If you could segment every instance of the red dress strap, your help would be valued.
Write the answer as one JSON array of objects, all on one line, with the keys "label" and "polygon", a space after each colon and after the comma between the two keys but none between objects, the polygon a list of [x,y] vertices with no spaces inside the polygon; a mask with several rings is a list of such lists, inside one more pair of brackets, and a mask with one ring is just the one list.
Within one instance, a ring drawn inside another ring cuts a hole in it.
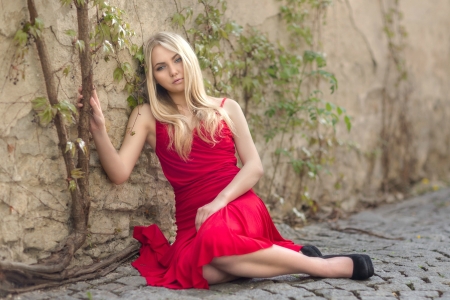
[{"label": "red dress strap", "polygon": [[224,98],[223,99],[220,106],[222,108],[224,104],[224,102],[225,102],[227,98],[226,97]]}]

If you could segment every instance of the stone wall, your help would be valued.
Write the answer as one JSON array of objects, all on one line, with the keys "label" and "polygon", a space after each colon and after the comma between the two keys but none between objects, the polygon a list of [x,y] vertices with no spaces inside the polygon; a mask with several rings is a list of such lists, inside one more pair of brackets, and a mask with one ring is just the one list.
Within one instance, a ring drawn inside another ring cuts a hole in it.
[{"label": "stone wall", "polygon": [[[356,209],[361,202],[378,203],[392,198],[378,195],[384,181],[395,183],[402,175],[402,156],[408,154],[410,165],[407,178],[413,183],[425,179],[444,182],[449,180],[450,117],[448,80],[450,73],[450,37],[447,31],[450,26],[450,4],[447,0],[426,1],[416,0],[400,1],[404,25],[409,34],[404,55],[409,74],[407,85],[407,119],[411,138],[405,153],[403,144],[391,142],[390,168],[387,174],[383,171],[381,134],[383,121],[388,117],[382,103],[396,103],[395,87],[390,79],[392,67],[379,1],[338,0],[328,9],[326,21],[322,30],[322,49],[327,53],[328,65],[327,69],[335,73],[339,81],[339,91],[329,99],[346,108],[353,121],[353,130],[349,133],[339,128],[338,135],[343,142],[353,147],[340,147],[333,172],[335,177],[325,177],[318,186],[317,195],[348,211]],[[57,138],[53,125],[40,126],[29,102],[39,96],[45,96],[45,88],[36,49],[32,46],[26,55],[24,64],[16,65],[12,62],[15,49],[13,39],[15,32],[28,17],[25,0],[1,2],[0,23],[0,51],[2,55],[0,73],[0,154],[2,158],[0,172],[0,259],[31,263],[45,256],[65,238],[70,230],[69,210],[71,200],[68,192],[64,164],[57,147]],[[173,193],[161,171],[155,154],[151,149],[145,148],[128,182],[119,186],[110,183],[101,167],[94,148],[92,152],[90,181],[92,198],[88,240],[76,258],[85,264],[123,248],[131,241],[132,226],[158,223],[169,239],[174,239],[173,214]],[[53,67],[56,71],[70,61],[76,62],[77,55],[64,31],[68,29],[76,29],[76,12],[74,8],[64,7],[56,0],[37,0],[37,7],[45,25],[44,34],[51,54]],[[125,129],[129,111],[123,86],[115,83],[112,76],[115,64],[101,61],[94,67],[95,83],[106,115],[108,132],[115,147],[119,148]],[[111,2],[125,10],[131,26],[136,29],[135,43],[139,43],[156,31],[171,30],[170,19],[176,9],[174,1],[121,0]],[[226,15],[244,26],[254,26],[267,34],[272,41],[288,39],[278,12],[279,2],[274,0],[229,1]],[[59,97],[74,102],[80,81],[79,68],[75,65],[66,78],[58,73]],[[264,144],[257,142],[267,172],[271,171],[271,159]],[[275,190],[282,197],[290,198],[290,185]],[[179,5],[200,8],[195,0],[185,0]],[[342,179],[342,189],[332,189],[337,177]],[[394,126],[393,134],[402,134],[401,128]],[[267,179],[263,178],[258,188],[262,189]],[[398,107],[391,111],[398,115]],[[77,137],[73,129],[71,138]],[[391,1],[384,1],[387,7]]]}]

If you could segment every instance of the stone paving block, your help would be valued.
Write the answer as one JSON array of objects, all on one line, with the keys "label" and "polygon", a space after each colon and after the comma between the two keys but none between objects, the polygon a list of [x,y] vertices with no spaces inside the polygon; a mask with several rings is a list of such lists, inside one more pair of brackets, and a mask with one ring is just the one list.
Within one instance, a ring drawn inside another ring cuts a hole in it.
[{"label": "stone paving block", "polygon": [[128,276],[126,277],[122,277],[116,280],[115,282],[116,282],[126,285],[137,287],[142,286],[146,286],[147,284],[146,280],[144,277],[140,276]]},{"label": "stone paving block", "polygon": [[112,280],[106,277],[102,277],[100,278],[99,278],[89,281],[90,284],[94,286],[95,286],[106,283],[111,281]]},{"label": "stone paving block", "polygon": [[[78,298],[78,299],[89,300],[90,297],[88,295],[89,292],[92,298],[92,299],[99,300],[113,300],[118,299],[118,296],[109,291],[105,290],[91,289],[92,290],[82,291],[77,293],[71,296]],[[59,298],[54,298],[57,299]]]},{"label": "stone paving block", "polygon": [[363,283],[360,283],[356,281],[352,281],[354,282],[349,282],[344,284],[340,284],[339,287],[341,289],[348,291],[373,291],[374,289],[370,287]]},{"label": "stone paving block", "polygon": [[222,284],[212,285],[210,287],[210,290],[215,291],[226,293],[234,293],[242,290],[245,289],[244,287],[238,284],[232,283],[226,283]]},{"label": "stone paving block", "polygon": [[68,289],[76,291],[86,290],[92,287],[91,286],[89,283],[85,282],[76,282],[78,283],[68,285],[67,288]]},{"label": "stone paving block", "polygon": [[290,299],[301,299],[305,297],[310,297],[315,296],[315,294],[302,288],[296,287],[294,287],[288,284],[284,284],[274,283],[272,285],[268,285],[262,289],[273,294],[277,294]]},{"label": "stone paving block", "polygon": [[[337,286],[349,284],[354,282],[355,281],[350,279],[336,278],[324,278],[323,281],[333,286]],[[370,282],[370,278],[369,280],[363,281],[367,283]]]},{"label": "stone paving block", "polygon": [[68,290],[65,288],[60,288],[59,290],[47,291],[36,291],[28,293],[23,294],[16,297],[15,299],[19,300],[49,300],[65,298],[68,299],[77,299],[73,297],[68,295]]},{"label": "stone paving block", "polygon": [[246,296],[240,295],[235,295],[222,294],[218,295],[211,295],[201,299],[210,300],[249,300],[253,299]]},{"label": "stone paving block", "polygon": [[450,286],[437,282],[433,283],[427,283],[423,285],[414,285],[414,290],[419,291],[426,291],[430,290],[443,291],[450,291]]},{"label": "stone paving block", "polygon": [[450,278],[447,278],[442,276],[436,275],[438,276],[430,276],[426,277],[432,282],[438,282],[444,284],[450,285]]},{"label": "stone paving block", "polygon": [[[77,300],[79,299],[69,295],[67,295],[64,293],[47,293],[41,294],[33,292],[34,293],[29,293],[20,295],[15,297],[14,299],[21,300],[51,300],[55,299],[62,300]],[[4,299],[2,298],[0,298],[0,299]]]},{"label": "stone paving block", "polygon": [[30,292],[19,295],[14,297],[15,300],[44,300],[48,299],[48,294],[42,291],[32,291],[34,292]]},{"label": "stone paving block", "polygon": [[291,282],[302,282],[310,280],[312,277],[308,275],[302,274],[295,274],[293,275],[284,275],[273,277],[270,278],[271,281],[276,282],[284,283]]},{"label": "stone paving block", "polygon": [[251,279],[241,279],[234,281],[234,282],[243,286],[243,287],[252,289],[256,288],[260,288],[274,283],[274,281],[270,278],[255,278]]},{"label": "stone paving block", "polygon": [[58,298],[54,298],[56,299],[61,300],[79,300],[79,298],[76,298],[72,296],[67,295],[63,295]]},{"label": "stone paving block", "polygon": [[419,284],[424,282],[420,277],[414,276],[399,276],[399,277],[391,279],[390,281],[397,282],[405,283],[410,282],[417,283]]},{"label": "stone paving block", "polygon": [[[259,278],[257,279],[245,279],[233,281],[234,282],[226,284],[212,285],[210,286],[210,290],[215,290],[225,292],[234,293],[232,290],[238,291],[243,290],[262,289],[266,286],[274,283],[271,279]],[[228,289],[228,285],[233,284],[235,285],[230,288],[232,289]]]},{"label": "stone paving block", "polygon": [[376,274],[374,276],[370,278],[370,282],[364,281],[359,283],[364,284],[368,286],[374,286],[378,284],[382,284],[386,283],[386,280],[385,280]]},{"label": "stone paving block", "polygon": [[438,298],[439,296],[439,292],[437,291],[403,291],[405,292],[400,292],[400,299],[403,300],[421,299],[428,298]]},{"label": "stone paving block", "polygon": [[320,290],[315,292],[317,296],[318,295],[324,297],[327,299],[331,299],[335,300],[340,299],[353,300],[353,299],[357,300],[358,298],[352,293],[348,291],[337,289],[322,289]]},{"label": "stone paving block", "polygon": [[128,263],[127,264],[119,267],[115,270],[116,272],[121,273],[125,275],[132,276],[136,275],[140,275],[138,271]]},{"label": "stone paving block", "polygon": [[246,289],[239,291],[240,292],[234,295],[240,295],[248,297],[254,299],[266,299],[272,296],[272,294],[268,292],[258,288],[259,289]]},{"label": "stone paving block", "polygon": [[[163,288],[157,289],[152,289],[140,288],[142,289],[128,291],[122,294],[119,299],[123,299],[128,300],[128,299],[139,300],[149,300],[147,299],[156,300],[170,300],[174,299],[191,300],[197,300],[201,298],[185,295],[181,295],[176,292],[178,291]],[[94,300],[98,300],[95,297]]]},{"label": "stone paving block", "polygon": [[318,290],[322,289],[333,288],[333,286],[323,281],[312,281],[314,282],[302,283],[296,283],[291,285],[293,286],[300,287],[310,291],[313,290]]},{"label": "stone paving block", "polygon": [[132,290],[136,290],[136,287],[134,286],[125,285],[121,287],[115,290],[114,289],[114,293],[120,296],[124,293]]},{"label": "stone paving block", "polygon": [[107,283],[109,284],[101,285],[97,286],[96,289],[109,291],[114,292],[114,291],[119,289],[123,287],[124,285],[116,283]]},{"label": "stone paving block", "polygon": [[386,291],[361,291],[357,293],[360,300],[369,300],[388,299],[397,299],[395,295],[393,293]]},{"label": "stone paving block", "polygon": [[411,291],[411,290],[406,284],[398,283],[385,283],[387,284],[383,284],[377,285],[377,290],[382,291],[394,292],[405,291]]},{"label": "stone paving block", "polygon": [[190,296],[195,297],[202,298],[213,295],[218,295],[223,293],[221,293],[216,291],[201,289],[184,289],[186,290],[181,290],[177,291],[178,296],[179,295],[186,296]]},{"label": "stone paving block", "polygon": [[403,275],[395,269],[387,270],[388,268],[386,263],[386,267],[384,266],[381,268],[376,269],[375,274],[384,280],[390,280],[396,278],[403,277]]}]

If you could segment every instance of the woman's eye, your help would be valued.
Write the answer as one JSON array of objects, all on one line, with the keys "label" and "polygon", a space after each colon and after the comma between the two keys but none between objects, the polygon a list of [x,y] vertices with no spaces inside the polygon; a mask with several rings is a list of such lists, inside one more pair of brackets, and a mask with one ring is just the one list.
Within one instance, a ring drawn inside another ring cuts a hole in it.
[{"label": "woman's eye", "polygon": [[177,61],[177,63],[182,61],[181,57],[178,57],[175,61],[176,63]]},{"label": "woman's eye", "polygon": [[156,68],[156,71],[159,71],[163,69],[165,67],[162,66],[160,66]]}]

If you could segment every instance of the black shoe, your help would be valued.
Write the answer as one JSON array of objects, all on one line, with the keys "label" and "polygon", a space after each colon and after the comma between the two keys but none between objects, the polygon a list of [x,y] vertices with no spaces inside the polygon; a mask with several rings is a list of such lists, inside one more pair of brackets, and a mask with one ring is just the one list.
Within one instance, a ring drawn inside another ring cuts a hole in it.
[{"label": "black shoe", "polygon": [[336,257],[348,257],[352,259],[353,263],[353,271],[351,279],[358,280],[365,280],[373,276],[374,274],[374,270],[373,265],[371,259],[368,255],[362,254],[351,254],[349,255],[330,255],[322,256],[324,259]]},{"label": "black shoe", "polygon": [[304,245],[300,251],[303,254],[310,257],[322,257],[322,253],[320,251],[316,246],[310,245]]}]

